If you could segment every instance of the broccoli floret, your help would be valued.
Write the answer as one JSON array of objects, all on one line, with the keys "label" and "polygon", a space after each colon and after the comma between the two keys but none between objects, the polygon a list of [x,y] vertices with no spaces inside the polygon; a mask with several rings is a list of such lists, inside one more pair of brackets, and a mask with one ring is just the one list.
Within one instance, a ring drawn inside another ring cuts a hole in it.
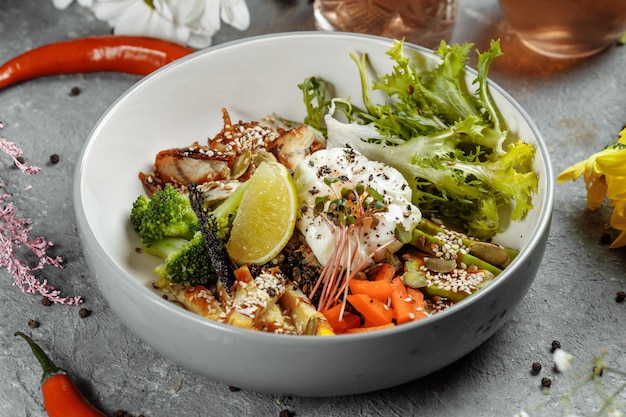
[{"label": "broccoli floret", "polygon": [[133,204],[130,217],[130,220],[134,230],[138,232],[140,228],[142,220],[146,212],[147,212],[150,201],[148,197],[144,195],[140,195]]},{"label": "broccoli floret", "polygon": [[225,242],[227,241],[231,226],[246,188],[247,188],[247,182],[238,187],[230,196],[219,205],[212,210],[206,210],[203,204],[200,191],[194,186],[188,187],[191,205],[199,220],[200,232],[204,238],[204,242],[205,250],[209,257],[216,275],[228,293],[234,282],[234,277],[233,266],[226,250]]},{"label": "broccoli floret", "polygon": [[155,193],[151,199],[143,195],[139,196],[134,202],[130,217],[131,224],[141,237],[143,251],[148,254],[162,258],[164,262],[155,268],[158,278],[154,285],[160,288],[177,284],[185,286],[200,285],[207,285],[220,278],[228,290],[234,279],[231,262],[225,249],[225,243],[228,238],[232,224],[247,185],[243,183],[223,202],[211,210],[205,209],[202,196],[193,183],[188,186],[189,194],[185,194],[169,186]]},{"label": "broccoli floret", "polygon": [[174,285],[179,284],[185,286],[202,285],[206,286],[215,281],[216,275],[213,266],[206,250],[203,236],[198,230],[190,240],[172,237],[168,237],[154,242],[149,246],[144,246],[144,251],[149,254],[163,258],[164,262],[157,266],[154,270],[158,277],[154,285],[159,288],[163,288],[169,285]]},{"label": "broccoli floret", "polygon": [[168,185],[154,194],[151,199],[143,195],[138,197],[134,203],[130,218],[131,223],[141,238],[143,245],[148,246],[157,241],[167,237],[178,237],[190,240],[199,229],[197,218],[191,206],[187,195]]}]

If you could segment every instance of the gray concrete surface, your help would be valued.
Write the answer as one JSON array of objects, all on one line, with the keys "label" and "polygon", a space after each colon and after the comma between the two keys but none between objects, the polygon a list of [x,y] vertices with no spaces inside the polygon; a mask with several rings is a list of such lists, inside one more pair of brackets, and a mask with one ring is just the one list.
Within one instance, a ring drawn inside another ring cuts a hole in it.
[{"label": "gray concrete surface", "polygon": [[[126,74],[97,74],[55,76],[34,80],[0,91],[0,119],[6,124],[0,135],[22,147],[28,162],[43,168],[39,174],[30,178],[18,172],[7,157],[0,156],[0,181],[13,196],[18,214],[33,220],[33,235],[44,235],[56,244],[54,252],[66,259],[64,270],[47,269],[41,275],[68,295],[83,295],[91,316],[79,318],[79,308],[59,305],[42,306],[41,297],[21,293],[12,283],[12,276],[5,270],[0,271],[0,380],[0,417],[45,416],[39,388],[40,372],[26,345],[12,336],[17,329],[33,335],[72,376],[88,398],[109,415],[121,409],[135,416],[277,416],[286,409],[298,416],[512,416],[521,408],[530,409],[545,401],[546,407],[530,412],[532,416],[591,415],[599,408],[593,385],[587,384],[572,397],[568,412],[561,400],[590,368],[594,356],[606,349],[605,360],[613,367],[626,371],[626,303],[616,303],[615,292],[626,289],[626,252],[599,244],[611,213],[607,205],[592,213],[585,209],[586,193],[582,182],[557,184],[553,224],[547,252],[535,283],[511,320],[492,338],[463,359],[429,377],[385,391],[358,396],[319,399],[272,396],[236,390],[197,375],[161,357],[133,336],[108,308],[85,265],[75,227],[72,199],[72,178],[81,147],[94,123],[116,98],[139,79]],[[613,47],[596,56],[579,61],[557,61],[537,56],[523,47],[504,22],[495,0],[462,0],[453,42],[474,42],[483,51],[491,38],[501,38],[505,55],[493,65],[492,78],[511,93],[526,109],[548,141],[555,173],[601,149],[626,124],[626,48]],[[109,28],[77,5],[60,12],[47,0],[0,0],[0,62],[34,46],[70,38],[108,33]],[[252,17],[250,29],[242,33],[226,27],[213,39],[216,44],[240,37],[279,31],[313,29],[311,7],[306,0],[249,0]],[[550,348],[554,339],[575,357],[574,369],[560,375],[552,370]],[[602,381],[607,391],[617,388],[626,378],[605,374]],[[540,387],[542,377],[552,377],[552,386],[546,395]],[[533,361],[543,363],[541,375],[530,375]],[[51,166],[49,155],[60,154],[60,163]],[[31,330],[28,320],[37,320],[41,325]],[[78,96],[69,95],[75,85],[82,90]],[[623,410],[626,399],[623,393],[618,400]]]}]

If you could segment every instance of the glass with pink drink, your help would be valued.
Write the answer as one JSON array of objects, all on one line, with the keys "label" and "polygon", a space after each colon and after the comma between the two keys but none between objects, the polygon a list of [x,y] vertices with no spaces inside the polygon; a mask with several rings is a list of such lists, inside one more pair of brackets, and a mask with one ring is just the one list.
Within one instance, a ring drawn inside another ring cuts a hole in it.
[{"label": "glass with pink drink", "polygon": [[449,41],[452,34],[458,4],[458,0],[314,0],[314,7],[315,24],[319,30],[352,32],[378,35],[413,43],[431,48],[437,48],[441,40]]},{"label": "glass with pink drink", "polygon": [[557,58],[576,58],[588,56],[599,52],[615,42],[626,30],[626,0],[499,0],[502,12],[523,43],[533,50],[544,55]]}]

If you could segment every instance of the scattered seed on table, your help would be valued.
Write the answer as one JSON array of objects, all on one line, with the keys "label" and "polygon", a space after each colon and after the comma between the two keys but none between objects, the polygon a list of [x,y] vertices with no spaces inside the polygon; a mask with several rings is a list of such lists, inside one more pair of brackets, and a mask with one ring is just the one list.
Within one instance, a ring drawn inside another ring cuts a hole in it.
[{"label": "scattered seed on table", "polygon": [[[24,164],[25,162],[25,160],[23,156],[19,156],[15,159],[21,164]],[[16,166],[18,165],[16,164],[15,164]]]},{"label": "scattered seed on table", "polygon": [[296,415],[296,413],[290,410],[286,409],[282,410],[281,410],[279,414],[279,417],[292,417]]},{"label": "scattered seed on table", "polygon": [[542,365],[538,362],[534,362],[532,365],[532,369],[531,371],[533,375],[535,375],[539,374],[542,368]]},{"label": "scattered seed on table", "polygon": [[615,298],[616,302],[620,303],[626,300],[626,292],[624,291],[618,291],[616,294]]},{"label": "scattered seed on table", "polygon": [[232,386],[229,386],[228,389],[232,392],[236,392],[241,390],[240,388]]},{"label": "scattered seed on table", "polygon": [[54,153],[55,154],[50,155],[49,159],[51,164],[57,164],[60,160],[60,156],[58,154]]},{"label": "scattered seed on table", "polygon": [[37,321],[33,319],[29,319],[28,322],[28,324],[29,328],[33,329],[39,327],[40,325],[41,324]]},{"label": "scattered seed on table", "polygon": [[79,87],[75,86],[71,88],[70,92],[70,96],[78,96],[80,94],[81,90]]},{"label": "scattered seed on table", "polygon": [[559,341],[557,340],[553,340],[551,346],[551,351],[552,353],[556,350],[561,348],[561,345]]},{"label": "scattered seed on table", "polygon": [[52,301],[48,298],[46,297],[42,297],[41,303],[45,306],[49,306],[52,305]]},{"label": "scattered seed on table", "polygon": [[551,379],[547,377],[543,377],[541,381],[541,386],[544,388],[550,388],[552,381]]},{"label": "scattered seed on table", "polygon": [[89,316],[92,313],[91,310],[88,309],[83,307],[79,311],[79,317],[81,318],[85,318]]}]

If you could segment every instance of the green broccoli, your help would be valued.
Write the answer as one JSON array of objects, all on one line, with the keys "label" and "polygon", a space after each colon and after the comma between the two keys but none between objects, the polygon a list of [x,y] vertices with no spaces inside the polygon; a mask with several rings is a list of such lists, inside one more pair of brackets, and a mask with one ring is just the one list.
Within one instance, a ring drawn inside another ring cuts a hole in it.
[{"label": "green broccoli", "polygon": [[212,261],[212,266],[217,279],[222,283],[227,292],[229,292],[235,280],[233,269],[233,264],[227,252],[225,243],[227,242],[232,224],[248,183],[243,183],[237,187],[235,191],[229,197],[216,207],[211,210],[207,210],[204,206],[201,192],[196,185],[189,186],[189,196],[191,205],[199,220],[200,228],[200,232],[204,238],[203,240],[206,252]]},{"label": "green broccoli", "polygon": [[[225,246],[237,210],[246,187],[245,183],[238,187],[232,195],[211,210],[203,208],[202,197],[194,184],[187,186],[192,197],[169,186],[155,193],[151,199],[143,195],[139,196],[133,204],[130,216],[131,224],[141,238],[143,252],[161,258],[165,261],[153,270],[159,275],[154,285],[162,289],[170,284],[191,285],[207,285],[219,278],[225,283],[231,281],[232,269],[229,269],[230,260],[224,250],[214,250]],[[201,216],[196,215],[196,209]]]},{"label": "green broccoli", "polygon": [[141,238],[143,245],[148,246],[161,239],[168,237],[178,237],[190,240],[199,229],[197,217],[191,207],[188,196],[168,184],[161,190],[155,192],[151,199],[143,195],[139,196],[134,202],[130,217],[131,223]]},{"label": "green broccoli", "polygon": [[173,237],[167,237],[154,242],[149,246],[143,246],[144,252],[164,259],[164,262],[157,266],[154,270],[158,277],[154,284],[158,288],[163,288],[173,284],[179,284],[184,286],[203,285],[207,285],[214,281],[216,277],[212,262],[206,249],[203,236],[201,232],[197,231],[190,240]]}]

